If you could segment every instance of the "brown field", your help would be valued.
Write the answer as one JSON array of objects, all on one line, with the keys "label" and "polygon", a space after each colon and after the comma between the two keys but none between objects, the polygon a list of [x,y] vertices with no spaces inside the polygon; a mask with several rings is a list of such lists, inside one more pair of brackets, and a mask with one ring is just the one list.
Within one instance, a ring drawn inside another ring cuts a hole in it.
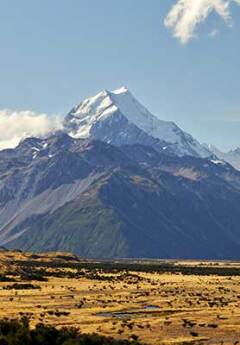
[{"label": "brown field", "polygon": [[[0,257],[1,275],[10,280],[0,282],[0,318],[15,318],[25,314],[29,315],[32,325],[41,322],[59,327],[72,326],[79,328],[83,333],[94,332],[117,338],[129,339],[135,334],[142,343],[152,344],[237,344],[240,338],[240,263],[234,262],[178,262],[174,261],[116,262],[110,268],[106,262],[96,264],[96,262],[80,260],[73,256],[59,253],[36,255],[13,252],[1,252]],[[37,274],[46,277],[46,281],[36,278],[30,274]],[[31,284],[28,289],[18,284]],[[194,270],[200,267],[203,273]],[[16,288],[10,289],[14,283]],[[164,269],[159,269],[162,264]]]}]

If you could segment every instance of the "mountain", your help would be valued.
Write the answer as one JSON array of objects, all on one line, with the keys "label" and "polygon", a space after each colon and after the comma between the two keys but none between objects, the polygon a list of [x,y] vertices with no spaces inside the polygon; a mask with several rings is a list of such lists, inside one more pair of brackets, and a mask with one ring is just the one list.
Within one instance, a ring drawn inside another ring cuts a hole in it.
[{"label": "mountain", "polygon": [[88,257],[108,258],[117,257],[184,258],[240,258],[240,234],[239,230],[240,216],[239,208],[240,202],[240,173],[227,163],[190,156],[173,156],[152,147],[137,143],[118,146],[90,138],[76,139],[61,131],[45,139],[29,138],[21,142],[18,148],[0,151],[0,246],[35,251],[68,251]]},{"label": "mountain", "polygon": [[138,101],[126,87],[111,92],[106,90],[101,92],[95,96],[82,101],[79,105],[72,109],[66,117],[64,124],[67,133],[74,138],[79,138],[84,139],[88,138],[100,140],[115,145],[119,146],[127,144],[140,144],[150,146],[160,152],[165,151],[170,154],[182,156],[188,155],[205,158],[211,156],[211,152],[191,136],[183,131],[173,122],[162,121],[153,115],[141,104]]},{"label": "mountain", "polygon": [[227,152],[224,152],[220,150],[216,147],[212,145],[206,145],[207,149],[220,159],[225,161],[232,165],[235,169],[240,170],[240,148],[234,149],[236,150],[231,150]]}]

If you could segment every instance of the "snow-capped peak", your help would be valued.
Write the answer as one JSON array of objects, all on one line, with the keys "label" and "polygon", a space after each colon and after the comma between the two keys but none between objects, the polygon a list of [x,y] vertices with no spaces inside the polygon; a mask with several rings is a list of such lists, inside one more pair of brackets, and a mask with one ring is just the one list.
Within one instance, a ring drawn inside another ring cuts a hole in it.
[{"label": "snow-capped peak", "polygon": [[[179,154],[183,155],[187,154],[205,157],[209,156],[209,151],[200,144],[189,135],[181,130],[175,123],[167,121],[162,121],[150,113],[132,94],[127,87],[120,87],[122,88],[112,91],[105,90],[92,97],[88,98],[82,102],[70,112],[66,118],[67,127],[70,135],[76,138],[86,138],[91,137],[91,134],[95,126],[112,117],[122,115],[129,123],[153,138],[178,146]],[[119,133],[124,134],[119,126]]]},{"label": "snow-capped peak", "polygon": [[90,130],[92,126],[97,121],[103,120],[107,117],[112,115],[118,111],[127,118],[129,122],[133,123],[148,134],[156,138],[172,143],[176,143],[177,141],[176,131],[180,130],[176,125],[170,122],[162,121],[152,115],[144,106],[140,104],[126,87],[121,88],[113,91],[112,92],[105,90],[99,93],[95,96],[87,99],[80,103],[71,113],[73,121],[79,125],[78,131],[71,135],[78,138],[85,138],[90,136]]}]

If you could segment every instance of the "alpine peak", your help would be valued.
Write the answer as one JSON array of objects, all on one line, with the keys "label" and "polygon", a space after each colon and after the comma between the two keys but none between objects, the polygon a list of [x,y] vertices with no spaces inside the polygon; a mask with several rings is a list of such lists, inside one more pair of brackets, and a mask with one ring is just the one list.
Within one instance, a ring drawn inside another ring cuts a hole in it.
[{"label": "alpine peak", "polygon": [[75,138],[89,138],[98,139],[116,145],[132,144],[136,143],[153,146],[157,141],[162,150],[170,149],[169,151],[173,152],[180,156],[187,155],[202,157],[207,157],[211,155],[208,149],[204,147],[190,135],[183,131],[174,123],[170,121],[164,121],[155,116],[136,99],[126,86],[112,91],[104,90],[92,97],[85,99],[68,114],[65,119],[65,127],[69,135]]}]

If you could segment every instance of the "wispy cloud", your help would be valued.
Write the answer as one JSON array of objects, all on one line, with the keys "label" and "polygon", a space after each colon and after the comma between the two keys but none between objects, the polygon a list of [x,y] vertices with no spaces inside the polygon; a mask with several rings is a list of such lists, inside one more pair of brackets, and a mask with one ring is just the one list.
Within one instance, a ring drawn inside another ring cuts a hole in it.
[{"label": "wispy cloud", "polygon": [[216,12],[228,25],[232,25],[232,19],[230,11],[230,4],[234,2],[240,4],[240,0],[178,0],[176,4],[174,5],[165,19],[165,26],[171,29],[175,37],[180,40],[181,43],[185,44],[196,35],[196,29],[199,24],[205,21],[212,12]]},{"label": "wispy cloud", "polygon": [[217,29],[214,29],[209,33],[209,37],[214,38],[219,34],[219,31]]},{"label": "wispy cloud", "polygon": [[31,136],[43,136],[50,132],[61,128],[61,120],[57,117],[51,117],[46,114],[38,114],[31,111],[20,111],[0,110],[0,149],[11,148],[17,146],[20,141],[25,138]]}]

